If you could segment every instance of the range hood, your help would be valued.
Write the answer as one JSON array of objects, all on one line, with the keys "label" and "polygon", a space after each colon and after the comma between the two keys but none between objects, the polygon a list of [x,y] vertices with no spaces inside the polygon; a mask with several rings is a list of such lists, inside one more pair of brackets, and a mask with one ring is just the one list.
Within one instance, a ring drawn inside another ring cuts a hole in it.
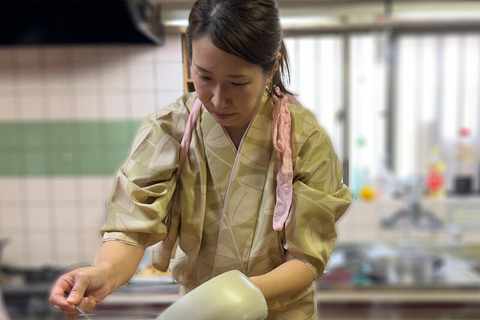
[{"label": "range hood", "polygon": [[160,16],[160,5],[154,5],[148,0],[0,0],[0,45],[18,46],[39,45],[88,44],[150,44],[161,45],[163,41],[163,27]]}]

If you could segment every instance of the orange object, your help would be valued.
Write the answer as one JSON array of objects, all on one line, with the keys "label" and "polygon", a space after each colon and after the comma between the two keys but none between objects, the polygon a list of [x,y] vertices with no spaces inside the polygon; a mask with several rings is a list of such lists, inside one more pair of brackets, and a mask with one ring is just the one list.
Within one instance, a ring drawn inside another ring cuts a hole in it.
[{"label": "orange object", "polygon": [[377,192],[376,188],[370,185],[366,185],[362,187],[361,187],[359,195],[362,200],[369,201],[373,201],[377,196]]},{"label": "orange object", "polygon": [[446,168],[446,166],[441,157],[441,150],[439,146],[434,146],[431,152],[429,163],[428,171],[425,182],[427,191],[427,195],[432,198],[440,198],[444,196],[445,192],[445,180],[444,175]]}]

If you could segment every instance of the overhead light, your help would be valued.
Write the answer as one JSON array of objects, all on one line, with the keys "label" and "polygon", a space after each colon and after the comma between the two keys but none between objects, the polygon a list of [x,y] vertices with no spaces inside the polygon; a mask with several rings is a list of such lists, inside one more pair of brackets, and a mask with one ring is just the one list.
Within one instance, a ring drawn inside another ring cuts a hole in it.
[{"label": "overhead light", "polygon": [[185,29],[188,25],[188,20],[184,19],[175,19],[173,20],[165,20],[163,23],[165,27],[176,27],[181,28],[185,27]]},{"label": "overhead light", "polygon": [[414,12],[397,12],[393,14],[393,18],[400,20],[442,20],[465,19],[470,19],[468,18],[476,19],[480,18],[480,11],[423,11],[421,12],[418,11]]},{"label": "overhead light", "polygon": [[[335,19],[323,17],[309,17],[293,16],[291,17],[282,17],[280,20],[281,26],[284,28],[307,27],[312,27],[322,25],[330,25],[333,23],[337,23],[339,22]],[[184,28],[188,27],[188,19],[171,19],[169,20],[164,20],[162,24],[166,27],[180,28]]]}]

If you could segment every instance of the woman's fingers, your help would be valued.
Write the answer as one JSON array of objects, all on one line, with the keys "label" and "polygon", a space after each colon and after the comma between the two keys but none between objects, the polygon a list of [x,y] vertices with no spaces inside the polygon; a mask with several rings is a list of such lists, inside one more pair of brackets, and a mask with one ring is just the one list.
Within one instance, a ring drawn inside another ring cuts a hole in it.
[{"label": "woman's fingers", "polygon": [[84,272],[78,272],[75,276],[75,281],[73,287],[69,293],[67,299],[66,297],[66,301],[70,304],[79,304],[84,297],[85,292],[90,283],[89,277],[84,274],[82,273]]},{"label": "woman's fingers", "polygon": [[82,299],[82,301],[78,304],[79,308],[80,306],[84,312],[89,313],[94,309],[96,305],[96,301],[91,297],[86,297]]},{"label": "woman's fingers", "polygon": [[61,312],[65,315],[66,318],[70,320],[75,319],[80,315],[80,312],[77,310],[76,309],[74,305],[70,305],[67,307],[59,307],[57,306]]},{"label": "woman's fingers", "polygon": [[64,275],[57,280],[51,292],[51,294],[49,300],[52,305],[62,308],[68,307],[70,304],[66,301],[65,297],[65,293],[70,292],[72,287],[69,282],[69,281],[65,279],[69,276],[65,275]]}]

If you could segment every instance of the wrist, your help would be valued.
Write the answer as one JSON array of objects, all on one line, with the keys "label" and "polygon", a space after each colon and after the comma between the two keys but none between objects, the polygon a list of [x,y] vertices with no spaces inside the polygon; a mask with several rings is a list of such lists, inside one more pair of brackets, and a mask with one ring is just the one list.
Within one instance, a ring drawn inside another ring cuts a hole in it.
[{"label": "wrist", "polygon": [[114,264],[110,262],[106,261],[98,262],[95,266],[100,272],[104,279],[103,280],[103,284],[104,282],[109,290],[109,294],[118,289],[122,284],[119,278],[118,280],[115,275],[118,274],[115,270]]}]

